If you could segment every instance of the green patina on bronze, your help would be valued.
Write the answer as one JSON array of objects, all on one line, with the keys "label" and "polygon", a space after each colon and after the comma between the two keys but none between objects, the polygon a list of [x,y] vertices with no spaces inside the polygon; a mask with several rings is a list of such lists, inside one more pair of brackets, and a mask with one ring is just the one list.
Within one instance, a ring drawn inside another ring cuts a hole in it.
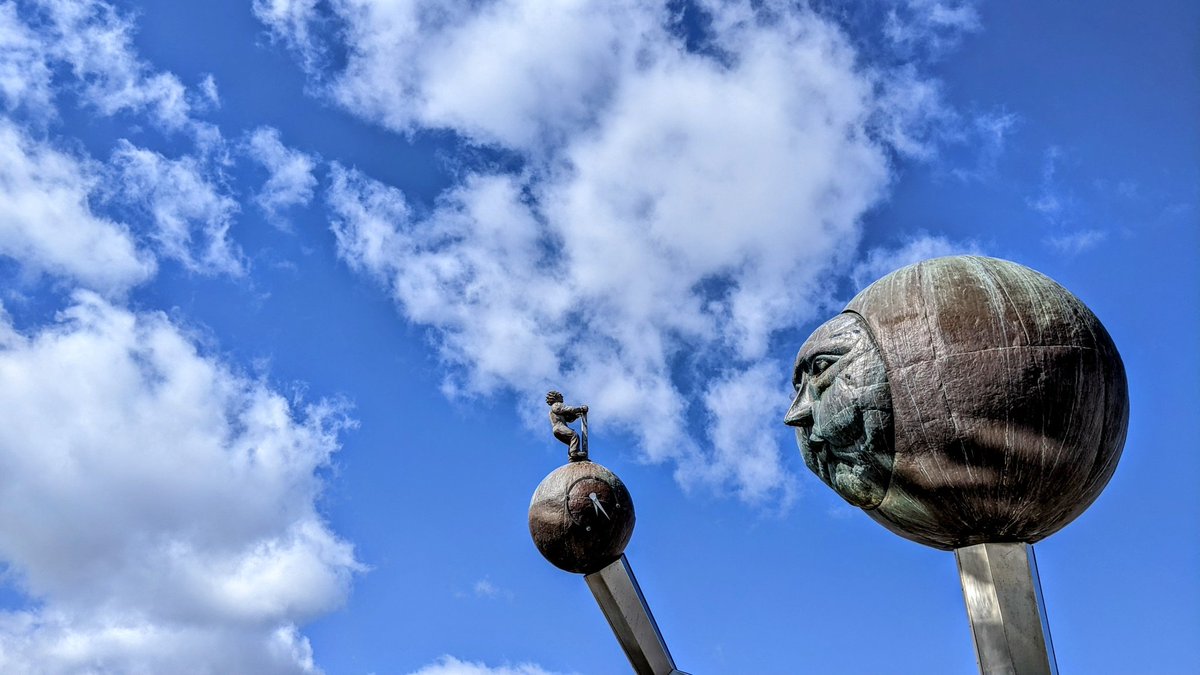
[{"label": "green patina on bronze", "polygon": [[[1113,341],[1097,318],[1080,300],[1048,277],[1015,263],[985,257],[961,256],[929,260],[898,270],[860,292],[841,314],[816,331],[799,353],[793,376],[799,390],[786,421],[795,428],[805,462],[839,493],[894,533],[945,550],[985,542],[1019,541],[1033,543],[1061,529],[1094,501],[1113,474],[1124,444],[1129,412],[1125,371]],[[832,433],[821,428],[821,415],[835,422]],[[864,333],[862,340],[846,339],[855,330]],[[820,393],[810,386],[824,374]],[[883,375],[878,374],[873,362],[883,362]],[[882,381],[889,396],[879,396]]]}]

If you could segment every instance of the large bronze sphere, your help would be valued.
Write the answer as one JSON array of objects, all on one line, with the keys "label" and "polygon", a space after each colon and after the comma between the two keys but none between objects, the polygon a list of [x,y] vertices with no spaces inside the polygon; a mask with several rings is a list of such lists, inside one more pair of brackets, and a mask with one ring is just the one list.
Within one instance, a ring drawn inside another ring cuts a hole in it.
[{"label": "large bronze sphere", "polygon": [[986,542],[1036,542],[1066,526],[1096,499],[1114,472],[1124,444],[1129,413],[1126,375],[1114,343],[1097,318],[1079,299],[1046,276],[1017,264],[992,258],[961,256],[929,260],[895,271],[861,291],[841,314],[817,329],[800,350],[793,373],[797,394],[785,421],[794,427],[804,460],[832,488],[889,530],[923,544],[946,550]]},{"label": "large bronze sphere", "polygon": [[620,479],[605,467],[589,461],[573,461],[550,473],[536,488],[529,507],[529,529],[535,544],[545,558],[559,568],[570,572],[588,574],[598,571],[620,558],[632,534],[635,516],[630,493]]}]

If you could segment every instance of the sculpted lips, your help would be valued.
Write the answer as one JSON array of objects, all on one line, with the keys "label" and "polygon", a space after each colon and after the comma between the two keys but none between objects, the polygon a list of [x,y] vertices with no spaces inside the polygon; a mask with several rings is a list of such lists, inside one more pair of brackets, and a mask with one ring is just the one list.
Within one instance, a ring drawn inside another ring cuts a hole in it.
[{"label": "sculpted lips", "polygon": [[807,452],[810,467],[825,483],[831,483],[831,478],[829,465],[834,458],[825,441],[819,438],[807,437],[801,440]]},{"label": "sculpted lips", "polygon": [[833,480],[833,467],[839,464],[854,465],[862,451],[858,446],[838,447],[832,445],[818,434],[814,433],[807,436],[803,436],[801,441],[816,466],[811,467],[824,482],[829,483]]}]

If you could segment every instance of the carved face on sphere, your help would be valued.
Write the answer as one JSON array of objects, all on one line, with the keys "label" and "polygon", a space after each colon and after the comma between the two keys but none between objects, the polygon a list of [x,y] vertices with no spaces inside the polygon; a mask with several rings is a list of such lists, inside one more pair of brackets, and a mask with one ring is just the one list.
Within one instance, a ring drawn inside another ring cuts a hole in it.
[{"label": "carved face on sphere", "polygon": [[840,495],[853,505],[866,509],[877,507],[883,499],[891,479],[894,459],[892,409],[884,360],[858,314],[843,313],[828,321],[815,331],[800,349],[794,366],[793,379],[796,395],[784,421],[795,428],[798,444],[807,466]]}]

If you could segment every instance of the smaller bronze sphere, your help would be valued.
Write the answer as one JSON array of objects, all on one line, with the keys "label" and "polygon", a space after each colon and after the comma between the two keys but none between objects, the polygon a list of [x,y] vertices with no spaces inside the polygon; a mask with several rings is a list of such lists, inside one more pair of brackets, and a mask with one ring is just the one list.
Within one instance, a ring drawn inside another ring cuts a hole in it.
[{"label": "smaller bronze sphere", "polygon": [[529,507],[529,527],[534,543],[545,558],[557,567],[569,572],[587,574],[596,572],[620,558],[632,534],[635,516],[630,493],[619,478],[605,467],[590,461],[574,461],[551,472],[539,485],[535,491]]}]

